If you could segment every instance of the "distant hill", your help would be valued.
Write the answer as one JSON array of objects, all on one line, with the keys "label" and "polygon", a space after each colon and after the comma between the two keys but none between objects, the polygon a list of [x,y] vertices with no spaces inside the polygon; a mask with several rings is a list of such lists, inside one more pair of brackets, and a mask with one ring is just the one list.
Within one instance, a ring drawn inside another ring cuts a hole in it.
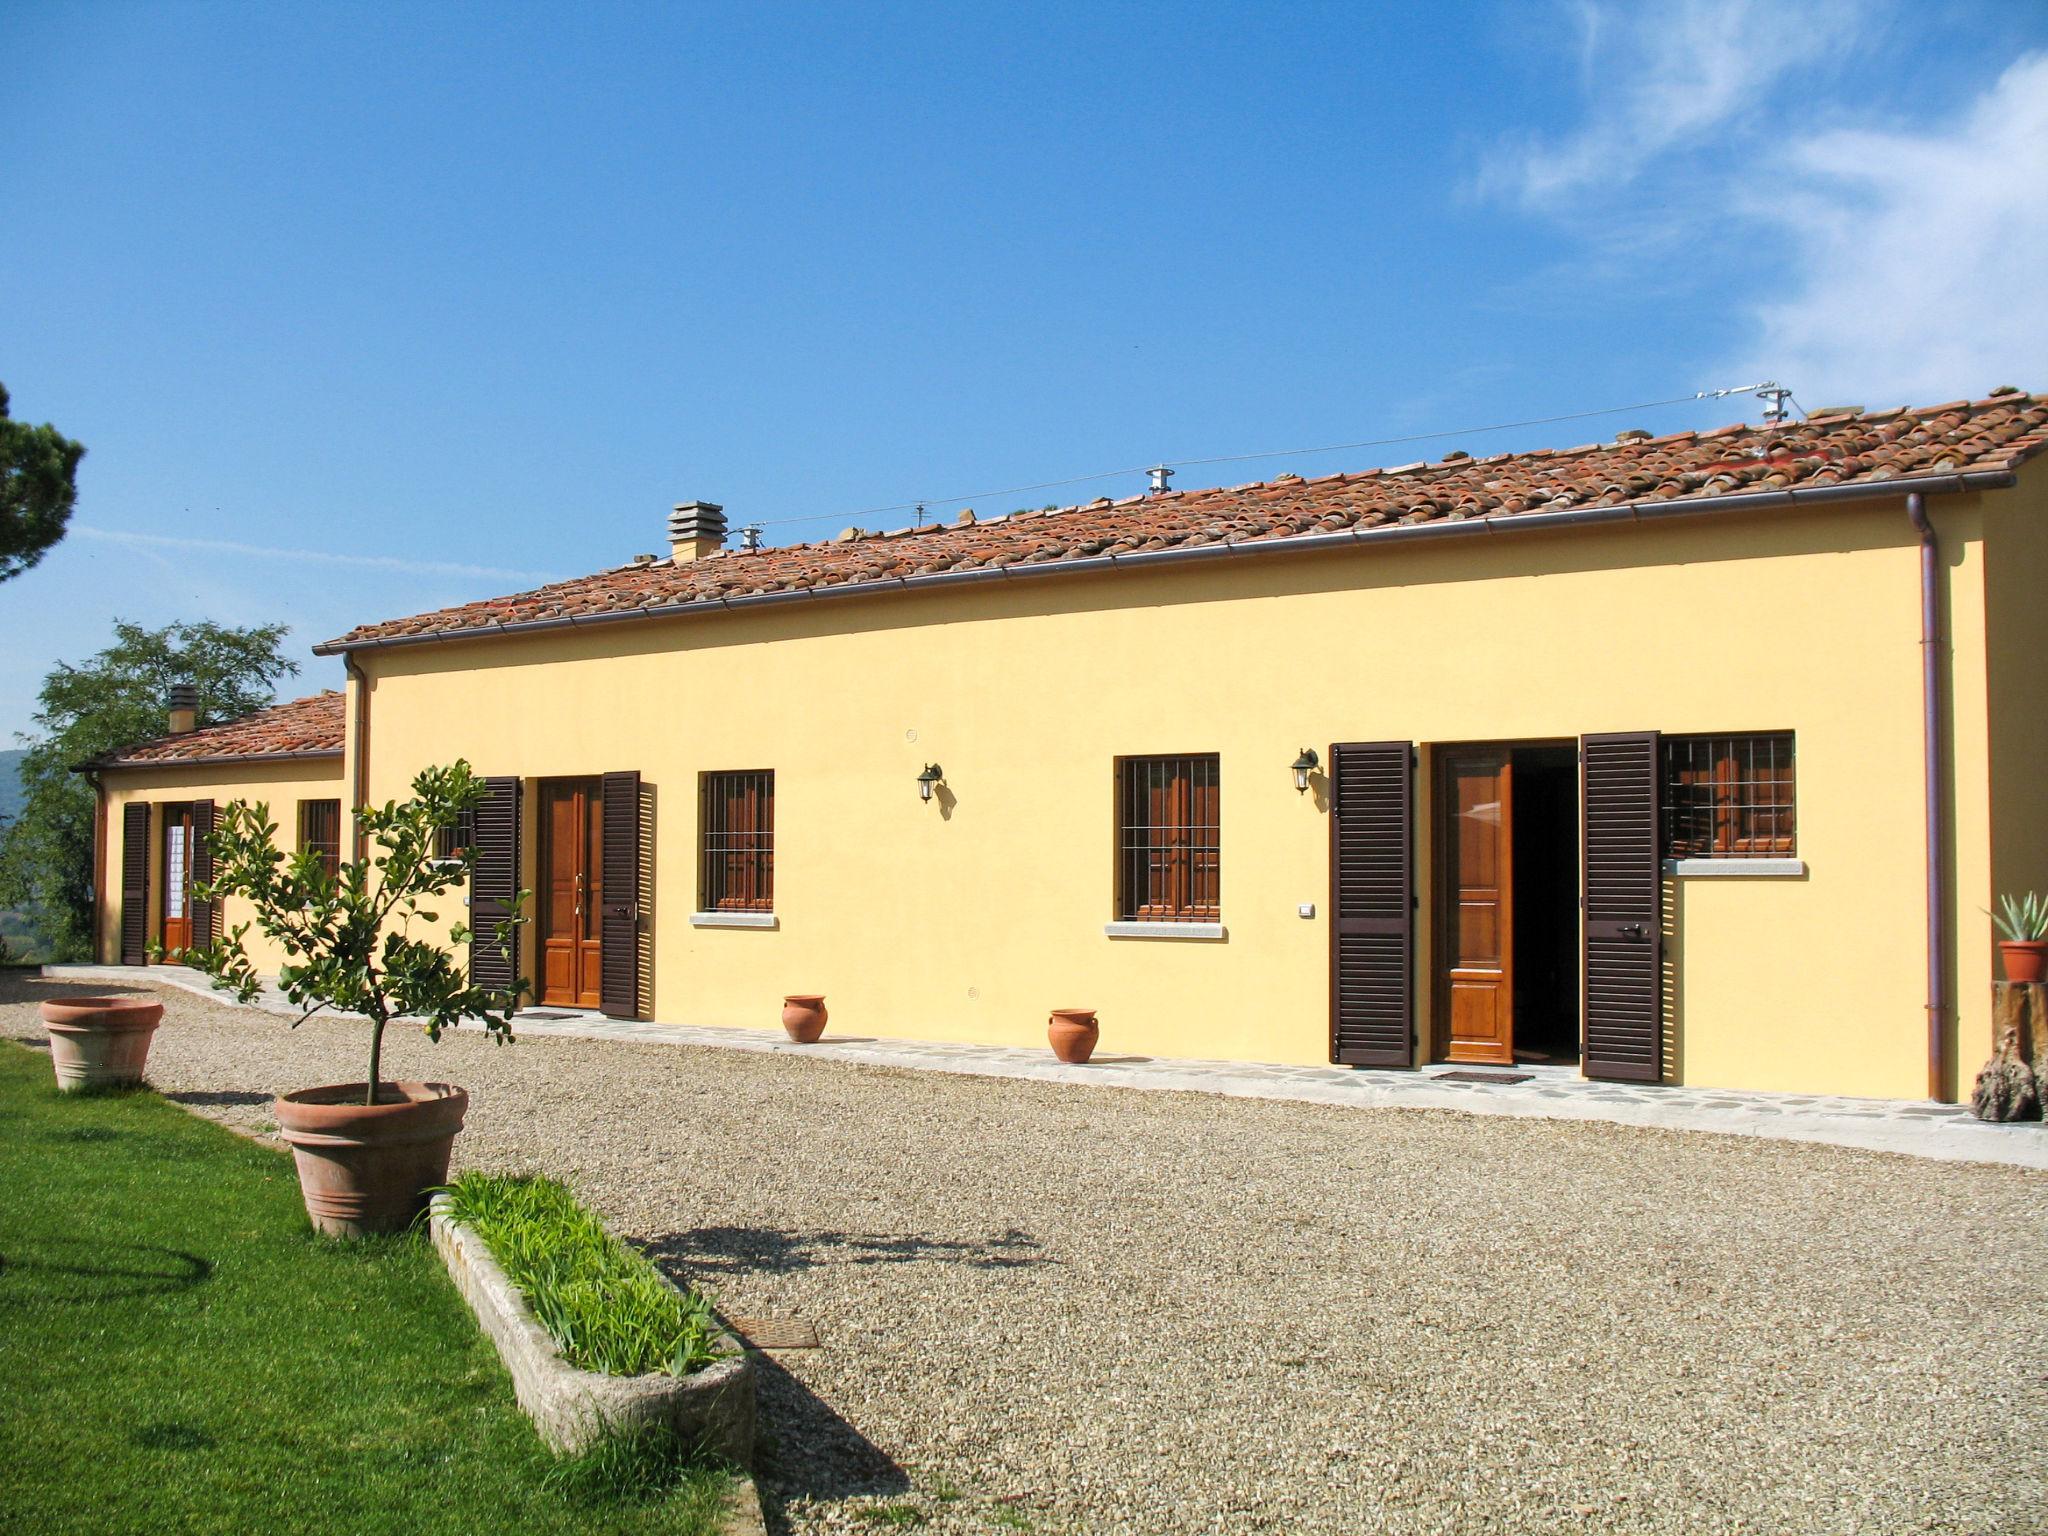
[{"label": "distant hill", "polygon": [[26,749],[0,750],[0,820],[12,820],[21,808],[24,798],[19,772],[21,764],[26,755]]},{"label": "distant hill", "polygon": [[0,821],[11,821],[21,808],[23,796],[19,778],[19,766],[26,753],[25,749],[0,750]]}]

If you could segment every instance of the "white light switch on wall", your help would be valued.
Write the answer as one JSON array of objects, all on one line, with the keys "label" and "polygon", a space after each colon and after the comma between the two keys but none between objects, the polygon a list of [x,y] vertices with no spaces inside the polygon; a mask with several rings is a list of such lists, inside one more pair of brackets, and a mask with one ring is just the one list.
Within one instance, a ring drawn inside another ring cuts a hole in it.
[{"label": "white light switch on wall", "polygon": [[1305,919],[1314,918],[1316,909],[1314,902],[1302,903],[1298,906],[1298,915]]}]

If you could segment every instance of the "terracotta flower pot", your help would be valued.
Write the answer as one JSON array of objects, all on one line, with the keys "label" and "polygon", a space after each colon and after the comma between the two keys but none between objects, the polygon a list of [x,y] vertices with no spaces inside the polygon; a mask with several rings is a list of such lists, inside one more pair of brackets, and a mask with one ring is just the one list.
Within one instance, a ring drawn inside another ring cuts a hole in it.
[{"label": "terracotta flower pot", "polygon": [[1064,1063],[1081,1064],[1089,1060],[1098,1041],[1100,1032],[1095,1009],[1064,1008],[1051,1010],[1048,1032],[1050,1045],[1057,1058]]},{"label": "terracotta flower pot", "polygon": [[376,1105],[363,1104],[363,1083],[321,1086],[278,1097],[274,1106],[281,1138],[292,1147],[307,1213],[316,1229],[332,1236],[350,1237],[404,1230],[426,1206],[431,1190],[446,1183],[452,1140],[462,1126],[468,1100],[465,1090],[445,1083],[385,1082]]},{"label": "terracotta flower pot", "polygon": [[2048,982],[2048,940],[2028,941],[2001,941],[1999,946],[2007,980],[2015,984]]},{"label": "terracotta flower pot", "polygon": [[44,1000],[38,1010],[49,1034],[51,1058],[59,1090],[73,1093],[90,1087],[139,1084],[142,1080],[150,1043],[164,1012],[161,1001],[151,997],[73,996]]},{"label": "terracotta flower pot", "polygon": [[786,996],[782,1017],[783,1026],[793,1041],[803,1044],[815,1043],[823,1034],[828,1020],[828,1014],[823,995],[798,994]]}]

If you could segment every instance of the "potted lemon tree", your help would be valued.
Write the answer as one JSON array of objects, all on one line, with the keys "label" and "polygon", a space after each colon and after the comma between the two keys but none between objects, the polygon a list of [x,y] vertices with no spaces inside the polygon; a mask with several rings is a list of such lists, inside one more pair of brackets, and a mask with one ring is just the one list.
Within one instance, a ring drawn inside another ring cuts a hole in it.
[{"label": "potted lemon tree", "polygon": [[[437,904],[471,875],[473,852],[437,855],[437,836],[479,805],[486,789],[465,762],[423,770],[412,782],[410,799],[354,812],[372,856],[328,866],[316,852],[281,853],[267,805],[232,802],[221,811],[211,842],[216,874],[200,893],[208,900],[240,897],[254,913],[211,946],[187,952],[186,962],[246,1003],[258,998],[264,985],[245,944],[252,923],[283,952],[276,985],[300,1012],[292,1027],[323,1011],[359,1017],[368,1025],[368,1064],[364,1081],[312,1087],[279,1096],[274,1107],[281,1137],[292,1147],[308,1214],[315,1228],[338,1237],[404,1229],[423,1209],[430,1191],[445,1183],[452,1140],[461,1127],[469,1098],[462,1088],[439,1082],[384,1079],[382,1053],[386,1029],[400,1018],[418,1023],[431,1041],[464,1020],[479,1021],[498,1044],[512,1041],[511,1015],[530,983],[517,976],[504,991],[474,985],[454,952],[475,937],[463,923],[442,929]],[[527,892],[519,892],[508,919],[483,938],[513,958]]]}]

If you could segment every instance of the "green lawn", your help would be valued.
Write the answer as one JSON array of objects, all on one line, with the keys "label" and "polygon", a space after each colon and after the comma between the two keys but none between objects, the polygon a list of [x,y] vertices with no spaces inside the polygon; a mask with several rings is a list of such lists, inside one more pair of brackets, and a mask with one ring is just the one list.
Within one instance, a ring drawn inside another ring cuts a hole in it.
[{"label": "green lawn", "polygon": [[706,1529],[722,1483],[700,1477],[653,1501],[590,1504],[545,1485],[553,1461],[514,1402],[509,1378],[422,1238],[341,1245],[308,1231],[290,1161],[147,1093],[60,1099],[44,1053],[0,1041],[0,1474],[0,1530],[44,1533],[199,1532],[439,1533],[694,1532]]}]

